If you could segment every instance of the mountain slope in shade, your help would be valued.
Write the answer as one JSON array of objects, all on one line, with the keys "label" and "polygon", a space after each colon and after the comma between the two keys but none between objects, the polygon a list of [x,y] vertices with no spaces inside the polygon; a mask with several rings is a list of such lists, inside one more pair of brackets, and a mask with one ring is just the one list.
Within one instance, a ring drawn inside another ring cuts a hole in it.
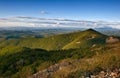
[{"label": "mountain slope in shade", "polygon": [[56,36],[52,36],[45,38],[40,38],[42,39],[36,38],[30,38],[18,39],[8,40],[0,44],[0,47],[8,46],[8,45],[25,47],[34,48],[39,48],[48,50],[52,50],[65,49],[75,48],[84,47],[91,46],[95,44],[95,45],[98,44],[104,44],[104,43],[106,36],[92,29],[88,29],[90,30],[80,31],[78,31],[70,33],[57,35]]}]

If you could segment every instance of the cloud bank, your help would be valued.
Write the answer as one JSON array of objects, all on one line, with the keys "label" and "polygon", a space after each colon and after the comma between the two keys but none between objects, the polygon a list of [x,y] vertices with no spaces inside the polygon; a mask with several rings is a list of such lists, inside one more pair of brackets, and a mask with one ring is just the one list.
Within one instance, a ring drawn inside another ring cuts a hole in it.
[{"label": "cloud bank", "polygon": [[120,22],[113,22],[99,21],[92,21],[78,20],[64,19],[60,18],[54,19],[43,18],[29,17],[22,16],[18,16],[16,17],[2,18],[0,18],[0,27],[15,27],[19,26],[30,27],[68,27],[83,28],[99,28],[108,27],[120,29]]}]

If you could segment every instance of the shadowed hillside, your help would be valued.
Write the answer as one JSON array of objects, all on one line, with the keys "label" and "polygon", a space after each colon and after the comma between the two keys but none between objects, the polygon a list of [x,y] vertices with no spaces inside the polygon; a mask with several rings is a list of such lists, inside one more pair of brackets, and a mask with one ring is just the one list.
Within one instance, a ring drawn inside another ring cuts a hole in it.
[{"label": "shadowed hillside", "polygon": [[12,78],[25,78],[35,73],[48,67],[49,66],[59,62],[60,61],[64,59],[70,58],[73,59],[78,59],[86,57],[87,58],[91,57],[96,54],[95,53],[94,51],[89,51],[89,49],[83,50],[85,49],[80,48],[80,49],[61,50],[53,51],[48,51],[40,49],[32,49],[23,47],[13,46],[6,46],[8,47],[1,48],[0,55],[0,78],[7,78],[5,77]]}]

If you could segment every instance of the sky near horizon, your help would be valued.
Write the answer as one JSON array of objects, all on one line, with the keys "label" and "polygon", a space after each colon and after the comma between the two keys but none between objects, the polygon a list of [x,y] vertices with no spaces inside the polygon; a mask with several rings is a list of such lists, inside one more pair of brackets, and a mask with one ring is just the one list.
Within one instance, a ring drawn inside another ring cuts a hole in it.
[{"label": "sky near horizon", "polygon": [[[0,26],[4,26],[8,24],[3,25],[6,21],[5,19],[7,19],[7,23],[12,19],[13,20],[17,19],[18,20],[18,17],[30,17],[33,18],[33,17],[38,18],[44,18],[48,20],[48,18],[51,19],[61,19],[78,20],[96,21],[103,21],[116,22],[120,22],[120,0],[0,0]],[[56,25],[61,23],[57,22]],[[25,20],[20,18],[19,20]],[[19,22],[17,21],[17,23],[15,25]],[[34,20],[36,19],[32,19]]]}]

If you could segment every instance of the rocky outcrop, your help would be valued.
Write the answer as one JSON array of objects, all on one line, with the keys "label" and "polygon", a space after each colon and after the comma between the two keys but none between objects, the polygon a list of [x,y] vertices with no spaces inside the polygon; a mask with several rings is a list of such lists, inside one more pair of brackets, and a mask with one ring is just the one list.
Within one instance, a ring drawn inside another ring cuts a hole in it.
[{"label": "rocky outcrop", "polygon": [[90,72],[92,71],[84,72],[86,73],[82,76],[78,78],[120,78],[120,68],[113,68],[115,69],[110,69],[102,70],[99,72]]},{"label": "rocky outcrop", "polygon": [[[101,71],[99,71],[99,72],[95,70],[96,71],[89,71],[83,72],[79,78],[120,78],[120,68],[116,68],[112,69],[101,69]],[[75,60],[72,62],[63,62],[59,64],[55,64],[49,67],[48,68],[38,72],[38,73],[35,74],[27,78],[52,78],[52,74],[56,73],[58,70],[61,70],[65,68],[66,67],[73,66],[75,66],[71,63],[80,62],[80,60]],[[86,61],[90,61],[89,62],[93,60],[94,59],[90,60],[86,60]]]},{"label": "rocky outcrop", "polygon": [[106,43],[116,43],[120,41],[119,39],[111,36],[112,37],[109,37],[106,39]]},{"label": "rocky outcrop", "polygon": [[[55,64],[49,67],[48,68],[38,72],[38,73],[31,75],[33,76],[27,77],[30,78],[51,78],[51,75],[57,71],[69,66],[72,66],[72,62],[64,62],[66,61],[63,62],[59,64]],[[75,61],[74,60],[74,62],[75,62]]]}]

